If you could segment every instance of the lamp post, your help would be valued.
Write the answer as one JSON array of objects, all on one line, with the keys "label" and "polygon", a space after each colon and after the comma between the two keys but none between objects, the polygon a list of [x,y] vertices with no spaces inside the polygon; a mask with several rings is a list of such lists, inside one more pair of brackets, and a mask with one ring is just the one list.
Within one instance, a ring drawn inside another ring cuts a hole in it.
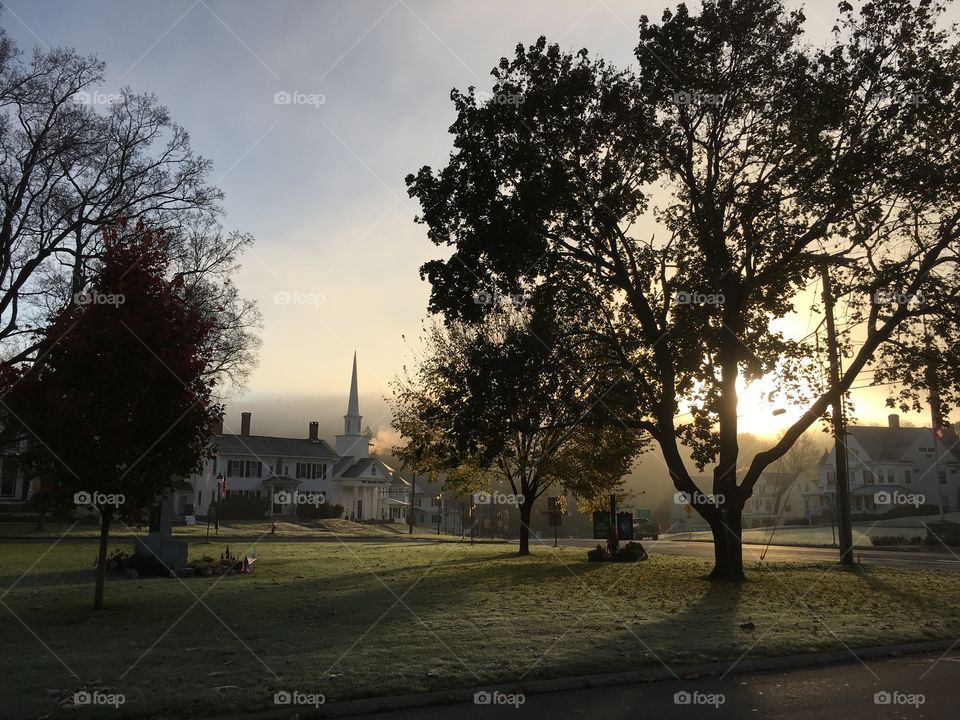
[{"label": "lamp post", "polygon": [[437,506],[438,520],[437,532],[438,536],[441,534],[442,507],[442,493],[438,492],[435,498]]},{"label": "lamp post", "polygon": [[222,473],[219,473],[216,478],[217,482],[217,508],[215,522],[215,529],[216,533],[218,535],[221,506],[221,500],[225,494],[226,490],[226,484],[225,479]]}]

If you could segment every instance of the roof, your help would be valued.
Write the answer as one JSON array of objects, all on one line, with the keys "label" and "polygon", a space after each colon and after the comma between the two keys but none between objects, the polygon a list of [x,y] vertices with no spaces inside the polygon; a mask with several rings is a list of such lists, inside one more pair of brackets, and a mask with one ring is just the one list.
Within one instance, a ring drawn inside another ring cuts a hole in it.
[{"label": "roof", "polygon": [[862,448],[870,460],[879,461],[905,462],[907,452],[917,440],[919,435],[923,434],[930,439],[932,444],[933,439],[930,428],[874,426],[848,426],[848,432]]},{"label": "roof", "polygon": [[373,458],[363,458],[358,460],[344,471],[341,473],[340,477],[358,477],[369,468],[372,464],[377,461]]},{"label": "roof", "polygon": [[283,438],[251,435],[247,436],[225,434],[214,436],[213,441],[219,454],[246,455],[262,458],[272,459],[278,457],[286,458],[295,457],[333,459],[338,457],[335,451],[323,440],[314,441],[307,438]]}]

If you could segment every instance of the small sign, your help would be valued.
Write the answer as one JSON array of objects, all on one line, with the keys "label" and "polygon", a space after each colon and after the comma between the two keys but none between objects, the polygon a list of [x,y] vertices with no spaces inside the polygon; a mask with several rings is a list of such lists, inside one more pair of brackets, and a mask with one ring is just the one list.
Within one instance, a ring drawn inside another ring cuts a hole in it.
[{"label": "small sign", "polygon": [[937,441],[942,441],[946,435],[946,431],[943,425],[939,425],[934,431],[934,435]]},{"label": "small sign", "polygon": [[607,511],[594,511],[593,516],[593,538],[600,540],[608,540],[610,532],[610,513]]},{"label": "small sign", "polygon": [[186,526],[196,526],[197,524],[196,515],[185,515]]}]

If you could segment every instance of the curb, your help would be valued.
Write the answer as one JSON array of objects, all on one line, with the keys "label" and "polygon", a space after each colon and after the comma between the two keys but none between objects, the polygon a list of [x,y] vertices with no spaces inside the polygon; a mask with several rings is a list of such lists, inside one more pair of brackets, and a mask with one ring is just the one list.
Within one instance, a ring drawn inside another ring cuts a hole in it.
[{"label": "curb", "polygon": [[656,667],[640,670],[552,679],[423,693],[337,702],[312,710],[308,708],[291,706],[285,709],[219,716],[210,720],[286,720],[295,712],[302,720],[351,716],[473,702],[474,693],[479,691],[513,693],[520,691],[527,695],[532,695],[682,679],[697,679],[691,676],[706,676],[804,668],[852,661],[851,652],[860,660],[949,650],[960,643],[960,638],[841,650],[684,666],[670,670],[664,667]]}]

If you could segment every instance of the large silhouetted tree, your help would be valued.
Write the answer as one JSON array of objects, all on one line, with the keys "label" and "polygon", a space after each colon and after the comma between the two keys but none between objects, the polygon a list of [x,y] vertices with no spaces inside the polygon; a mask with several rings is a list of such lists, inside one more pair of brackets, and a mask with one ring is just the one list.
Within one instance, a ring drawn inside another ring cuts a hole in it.
[{"label": "large silhouetted tree", "polygon": [[[892,339],[903,343],[907,353],[920,342],[916,326],[956,311],[959,216],[956,107],[960,97],[956,31],[939,27],[939,5],[895,0],[840,5],[836,29],[822,50],[806,41],[802,11],[788,11],[779,0],[707,0],[697,14],[680,5],[656,23],[640,19],[636,71],[618,70],[582,51],[570,56],[542,38],[494,67],[493,97],[509,96],[512,102],[478,101],[474,92],[455,92],[454,151],[441,171],[425,167],[406,180],[434,244],[453,247],[447,258],[426,263],[421,271],[433,286],[429,308],[450,320],[479,322],[488,308],[465,301],[475,292],[523,292],[547,283],[589,288],[577,301],[604,322],[605,330],[581,338],[631,379],[638,405],[620,419],[658,442],[676,488],[700,497],[678,446],[689,445],[698,466],[713,465],[713,492],[694,505],[714,531],[716,579],[743,579],[740,516],[760,473],[784,454],[873,363],[882,363]],[[738,381],[776,376],[787,400],[806,410],[777,442],[758,453],[738,479]],[[829,388],[819,373],[823,337],[785,336],[775,321],[806,305],[824,267],[833,275],[833,297],[849,316],[839,339],[848,350],[839,387]]]}]

